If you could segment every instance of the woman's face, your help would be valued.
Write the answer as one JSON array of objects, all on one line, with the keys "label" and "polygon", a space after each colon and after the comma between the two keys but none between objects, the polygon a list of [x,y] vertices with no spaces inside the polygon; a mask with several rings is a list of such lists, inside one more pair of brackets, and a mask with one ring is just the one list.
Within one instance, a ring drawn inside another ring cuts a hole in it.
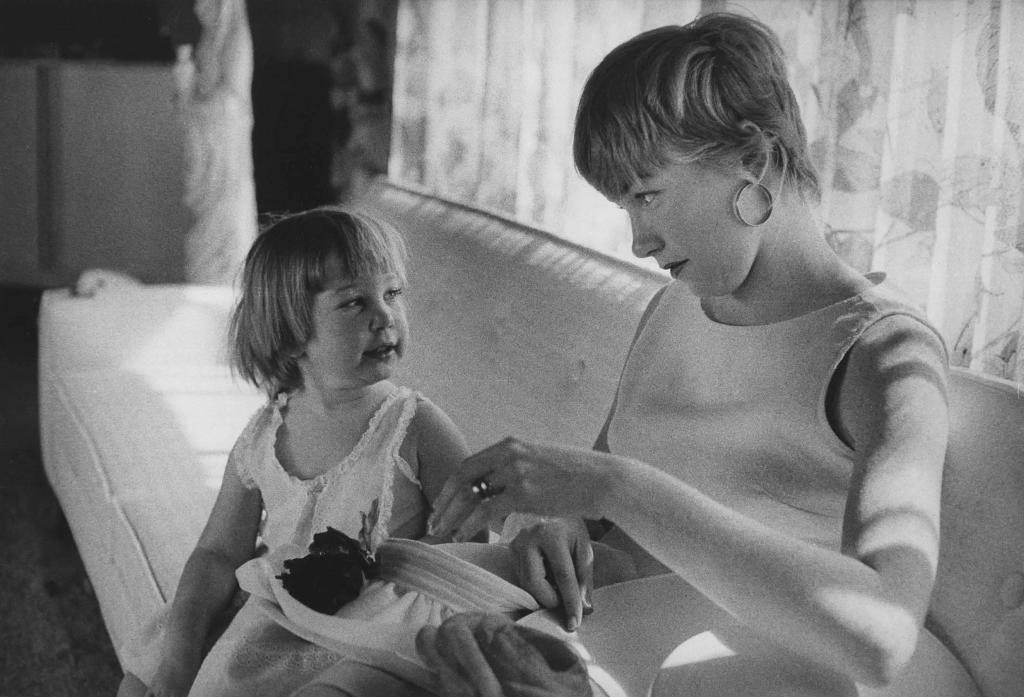
[{"label": "woman's face", "polygon": [[616,203],[629,213],[633,238],[632,251],[638,257],[652,257],[675,278],[687,283],[695,294],[701,297],[714,297],[732,294],[744,283],[757,257],[761,238],[760,230],[742,224],[733,213],[733,199],[745,181],[739,173],[727,174],[718,169],[686,162],[677,162],[661,167],[632,188]]},{"label": "woman's face", "polygon": [[385,273],[356,278],[344,276],[336,259],[328,264],[324,289],[315,296],[313,309],[314,332],[298,362],[306,384],[315,383],[325,389],[344,389],[368,386],[391,377],[403,353],[408,336],[405,302],[402,297],[403,283],[397,274]]}]

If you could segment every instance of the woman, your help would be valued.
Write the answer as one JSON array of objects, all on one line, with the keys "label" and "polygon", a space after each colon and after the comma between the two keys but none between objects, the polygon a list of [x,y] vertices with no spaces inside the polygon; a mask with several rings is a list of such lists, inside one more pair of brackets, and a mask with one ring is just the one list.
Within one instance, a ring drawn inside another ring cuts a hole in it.
[{"label": "woman", "polygon": [[[467,535],[513,511],[576,519],[528,527],[518,539],[525,585],[548,607],[556,589],[565,601],[570,627],[581,618],[588,556],[580,519],[613,521],[615,528],[601,540],[631,551],[642,574],[673,571],[739,624],[745,647],[755,642],[759,655],[797,661],[819,693],[853,695],[854,685],[884,686],[893,682],[914,655],[932,590],[938,554],[941,475],[947,437],[946,352],[938,332],[879,275],[862,275],[842,261],[827,244],[813,212],[819,186],[778,40],[766,26],[752,19],[723,13],[704,16],[687,25],[650,30],[618,46],[595,68],[583,91],[575,125],[575,165],[590,183],[630,215],[635,255],[654,258],[674,278],[650,303],[631,346],[614,402],[592,451],[509,438],[469,458],[436,500],[431,531]],[[711,616],[705,607],[683,602],[665,612],[693,618],[692,634]],[[546,582],[541,557],[555,574]]]}]

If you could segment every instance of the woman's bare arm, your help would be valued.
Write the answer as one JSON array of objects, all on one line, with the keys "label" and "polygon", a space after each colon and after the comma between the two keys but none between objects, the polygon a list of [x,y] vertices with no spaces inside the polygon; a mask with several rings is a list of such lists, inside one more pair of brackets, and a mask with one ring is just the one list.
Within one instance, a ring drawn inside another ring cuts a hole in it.
[{"label": "woman's bare arm", "polygon": [[[779,532],[738,511],[725,506],[678,479],[642,462],[606,453],[508,439],[469,458],[438,499],[433,524],[440,529],[476,530],[486,518],[510,510],[611,519],[639,544],[747,626],[769,632],[773,640],[865,684],[885,684],[911,656],[931,591],[938,548],[938,514],[943,456],[947,437],[944,352],[935,337],[900,323],[881,323],[851,350],[839,408],[857,447],[857,461],[849,492],[842,550],[826,549]],[[482,504],[469,491],[468,483],[485,474],[504,493]],[[929,347],[924,360],[902,366],[896,357],[907,353],[891,350],[894,340]]]}]

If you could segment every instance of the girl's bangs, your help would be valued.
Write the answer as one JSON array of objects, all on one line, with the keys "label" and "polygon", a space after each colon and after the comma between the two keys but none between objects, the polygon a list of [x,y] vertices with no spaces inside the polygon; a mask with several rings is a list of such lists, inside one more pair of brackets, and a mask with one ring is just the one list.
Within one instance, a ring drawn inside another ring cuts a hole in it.
[{"label": "girl's bangs", "polygon": [[349,224],[345,225],[335,222],[333,230],[321,255],[321,261],[315,273],[320,278],[310,278],[311,283],[316,286],[322,285],[327,259],[333,256],[337,258],[343,274],[351,278],[357,278],[380,274],[394,273],[404,281],[406,276],[405,269],[406,250],[399,234],[386,226],[360,216],[351,215]]}]

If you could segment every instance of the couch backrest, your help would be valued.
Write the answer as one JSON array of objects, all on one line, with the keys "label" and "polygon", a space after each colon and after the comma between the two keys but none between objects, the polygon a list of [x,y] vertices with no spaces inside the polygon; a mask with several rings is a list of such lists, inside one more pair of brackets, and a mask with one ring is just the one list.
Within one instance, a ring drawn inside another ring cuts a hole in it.
[{"label": "couch backrest", "polygon": [[[643,309],[665,279],[626,263],[605,259],[549,235],[490,214],[392,184],[385,184],[362,204],[394,222],[404,231],[410,247],[410,302],[414,342],[404,369],[409,381],[445,408],[465,430],[472,447],[481,447],[509,434],[582,446],[591,444],[609,407],[627,349]],[[1024,696],[1024,433],[1024,399],[1014,385],[956,369],[951,372],[951,436],[944,487],[940,565],[930,625],[963,661],[988,697]]]},{"label": "couch backrest", "polygon": [[666,279],[624,262],[604,258],[555,237],[497,216],[387,184],[361,205],[394,222],[403,232],[410,252],[408,298],[413,341],[403,363],[402,378],[441,405],[464,430],[472,447],[483,447],[507,435],[585,446],[593,443],[611,403],[626,353],[644,307]]}]

